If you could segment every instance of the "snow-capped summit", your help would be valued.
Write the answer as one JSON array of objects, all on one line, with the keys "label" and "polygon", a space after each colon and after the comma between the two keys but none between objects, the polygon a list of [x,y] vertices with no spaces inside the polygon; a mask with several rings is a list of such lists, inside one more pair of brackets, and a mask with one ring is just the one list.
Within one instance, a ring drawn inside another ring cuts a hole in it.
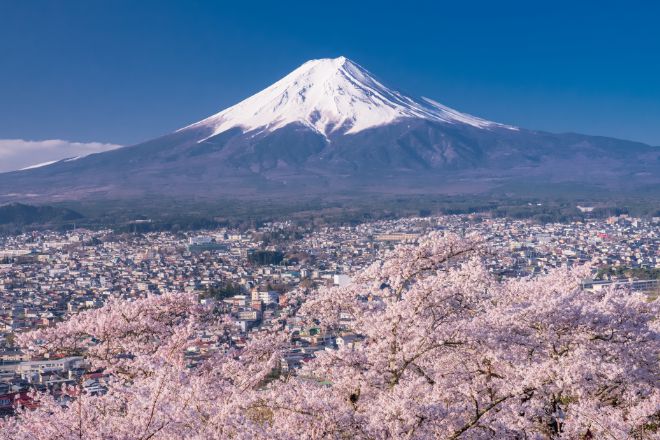
[{"label": "snow-capped summit", "polygon": [[453,110],[429,99],[414,99],[385,86],[365,69],[343,56],[333,59],[321,59],[308,61],[269,87],[237,104],[201,121],[184,128],[210,128],[213,136],[238,126],[247,132],[257,129],[272,131],[292,123],[301,123],[326,136],[339,130],[347,134],[357,133],[366,129],[384,125],[406,118],[419,118],[449,123],[460,123],[482,128],[500,127],[514,129],[510,127],[492,122]]}]

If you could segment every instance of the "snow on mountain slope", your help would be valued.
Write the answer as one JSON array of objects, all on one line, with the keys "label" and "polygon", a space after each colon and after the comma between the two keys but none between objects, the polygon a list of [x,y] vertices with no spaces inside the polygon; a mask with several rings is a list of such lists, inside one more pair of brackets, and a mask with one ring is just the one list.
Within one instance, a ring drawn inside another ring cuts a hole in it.
[{"label": "snow on mountain slope", "polygon": [[29,166],[20,169],[20,171],[21,171],[39,168],[47,166],[55,163],[59,161],[58,160],[54,160],[52,161],[48,161]]},{"label": "snow on mountain slope", "polygon": [[385,125],[404,118],[419,118],[450,123],[459,123],[487,129],[497,127],[512,129],[517,128],[492,122],[453,110],[429,99],[416,100],[384,86],[362,67],[344,57],[332,59],[322,59],[309,61],[269,87],[247,99],[208,118],[179,130],[194,128],[210,128],[213,136],[235,127],[241,127],[245,132],[260,128],[269,132],[295,122],[301,123],[326,136],[338,130],[348,134],[356,133],[372,127]]}]

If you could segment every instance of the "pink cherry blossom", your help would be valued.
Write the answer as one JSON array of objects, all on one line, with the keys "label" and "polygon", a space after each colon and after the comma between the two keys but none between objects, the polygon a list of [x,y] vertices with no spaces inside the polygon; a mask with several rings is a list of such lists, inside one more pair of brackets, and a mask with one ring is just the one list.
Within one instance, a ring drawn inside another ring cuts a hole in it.
[{"label": "pink cherry blossom", "polygon": [[[328,335],[348,341],[337,349],[322,350],[299,370],[286,373],[279,367],[290,346],[291,336],[284,331],[256,332],[241,349],[230,342],[232,323],[209,307],[199,305],[193,294],[171,294],[127,302],[114,299],[100,309],[84,312],[66,323],[20,336],[21,344],[35,353],[84,354],[92,367],[109,374],[108,393],[96,397],[70,389],[71,398],[65,406],[48,395],[34,395],[40,404],[0,423],[6,439],[173,439],[335,438],[380,439],[398,438],[497,439],[651,439],[660,436],[660,331],[658,303],[639,293],[624,290],[584,291],[580,285],[589,268],[563,269],[530,279],[500,280],[486,270],[481,258],[490,254],[487,243],[477,237],[462,238],[434,233],[414,245],[403,245],[355,276],[350,286],[295,292],[290,298],[300,305],[291,314]],[[186,349],[197,342],[202,331],[221,336],[216,349],[195,360],[185,356]]]}]

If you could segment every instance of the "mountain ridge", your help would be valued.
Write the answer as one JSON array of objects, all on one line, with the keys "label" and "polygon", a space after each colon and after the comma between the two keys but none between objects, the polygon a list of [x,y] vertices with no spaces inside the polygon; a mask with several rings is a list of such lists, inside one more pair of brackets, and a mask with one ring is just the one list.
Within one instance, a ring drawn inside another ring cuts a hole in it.
[{"label": "mountain ridge", "polygon": [[577,134],[555,134],[504,125],[459,112],[429,99],[412,98],[384,85],[365,69],[343,57],[310,61],[264,90],[205,119],[158,138],[132,146],[27,170],[0,175],[0,201],[79,200],[99,198],[128,198],[163,195],[178,197],[287,197],[314,194],[388,192],[394,194],[462,194],[504,191],[511,187],[542,186],[559,188],[592,186],[605,191],[618,190],[633,193],[660,185],[660,149],[636,142]]}]

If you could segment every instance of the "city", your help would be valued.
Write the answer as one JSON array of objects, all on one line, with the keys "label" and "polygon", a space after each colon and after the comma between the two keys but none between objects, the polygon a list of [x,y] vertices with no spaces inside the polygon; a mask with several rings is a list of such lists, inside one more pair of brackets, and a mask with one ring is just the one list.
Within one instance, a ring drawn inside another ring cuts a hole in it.
[{"label": "city", "polygon": [[[36,232],[0,238],[0,410],[10,415],[16,404],[16,396],[26,400],[30,390],[48,391],[57,394],[64,386],[81,382],[85,392],[103,393],[103,372],[87,371],[83,357],[62,357],[55,353],[45,359],[32,359],[13,343],[15,334],[50,326],[73,317],[81,311],[101,307],[110,296],[130,300],[152,295],[181,292],[197,293],[202,304],[213,303],[235,323],[231,342],[239,347],[253,333],[283,328],[297,333],[289,354],[281,360],[284,371],[293,371],[320,350],[355,343],[356,334],[318,335],[313,329],[300,327],[288,304],[289,293],[299,288],[348,284],[352,274],[366,267],[401,242],[412,242],[433,230],[462,235],[478,234],[497,255],[487,262],[488,269],[499,277],[527,277],[548,272],[552,268],[591,264],[593,279],[585,279],[584,289],[598,289],[614,283],[658,297],[660,273],[660,218],[642,219],[625,215],[583,222],[538,224],[529,221],[482,217],[475,214],[380,221],[358,225],[316,228],[283,222],[267,223],[255,229],[241,230],[224,229],[176,233],[118,234],[110,230],[75,230],[64,233]],[[204,335],[202,346],[189,346],[186,353],[192,358],[204,355],[219,339],[219,335]]]}]

